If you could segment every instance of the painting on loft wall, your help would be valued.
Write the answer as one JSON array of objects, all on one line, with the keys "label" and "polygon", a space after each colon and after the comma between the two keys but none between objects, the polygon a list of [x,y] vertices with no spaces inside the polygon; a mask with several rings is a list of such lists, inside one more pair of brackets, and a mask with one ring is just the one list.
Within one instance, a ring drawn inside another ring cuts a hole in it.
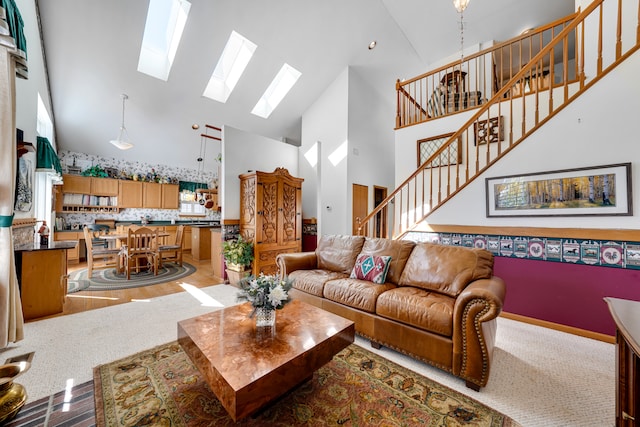
[{"label": "painting on loft wall", "polygon": [[498,142],[504,140],[504,124],[503,115],[498,117],[490,118],[487,120],[481,120],[474,123],[474,137],[475,135],[474,145],[479,145]]},{"label": "painting on loft wall", "polygon": [[[417,141],[417,147],[418,153],[417,158],[419,167],[440,149],[454,133],[445,134],[423,139]],[[424,168],[426,168],[460,164],[462,160],[461,143],[461,138],[459,137],[456,142],[451,144],[437,157]]]},{"label": "painting on loft wall", "polygon": [[632,215],[631,167],[631,163],[617,164],[526,174],[487,178],[486,185],[487,217],[516,216],[572,216],[595,215],[603,216],[618,215]]}]

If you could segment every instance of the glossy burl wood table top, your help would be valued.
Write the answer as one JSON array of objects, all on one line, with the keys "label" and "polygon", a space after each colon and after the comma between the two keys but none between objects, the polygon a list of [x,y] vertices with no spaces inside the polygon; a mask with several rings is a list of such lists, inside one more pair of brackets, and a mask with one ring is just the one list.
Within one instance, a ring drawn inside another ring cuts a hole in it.
[{"label": "glossy burl wood table top", "polygon": [[235,421],[250,415],[297,385],[313,376],[314,372],[332,359],[336,354],[354,341],[355,331],[354,322],[302,302],[294,300],[277,312],[275,332],[270,328],[256,328],[254,319],[249,317],[253,307],[246,303],[178,322],[178,341],[202,374],[216,396]]}]

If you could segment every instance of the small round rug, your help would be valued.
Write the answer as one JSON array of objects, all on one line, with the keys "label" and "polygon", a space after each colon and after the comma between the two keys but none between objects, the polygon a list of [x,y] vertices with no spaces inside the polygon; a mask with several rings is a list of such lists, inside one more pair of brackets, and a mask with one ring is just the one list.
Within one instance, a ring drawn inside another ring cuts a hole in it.
[{"label": "small round rug", "polygon": [[126,273],[117,274],[115,269],[111,268],[107,269],[94,270],[91,280],[87,278],[87,268],[78,270],[70,274],[68,281],[68,293],[83,291],[98,291],[126,289],[147,286],[177,280],[193,274],[196,270],[194,266],[183,262],[182,266],[172,263],[166,263],[158,270],[158,275],[154,275],[152,271],[144,271],[136,274],[132,273],[130,281],[126,279]]}]

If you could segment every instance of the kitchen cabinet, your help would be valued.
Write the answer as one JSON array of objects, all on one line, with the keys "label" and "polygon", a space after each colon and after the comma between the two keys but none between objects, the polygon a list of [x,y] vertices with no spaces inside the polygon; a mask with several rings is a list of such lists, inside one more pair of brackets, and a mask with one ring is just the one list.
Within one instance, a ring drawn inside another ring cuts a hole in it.
[{"label": "kitchen cabinet", "polygon": [[80,244],[84,244],[84,236],[83,232],[69,231],[56,231],[54,234],[54,241],[76,241],[76,246],[67,250],[67,262],[71,264],[76,264],[79,262],[80,254]]},{"label": "kitchen cabinet", "polygon": [[193,259],[198,260],[206,260],[211,258],[211,246],[210,227],[201,227],[195,226],[191,228],[191,254]]},{"label": "kitchen cabinet", "polygon": [[162,208],[162,188],[161,184],[152,182],[143,182],[143,202],[142,207],[145,208],[157,209]]},{"label": "kitchen cabinet", "polygon": [[220,228],[210,228],[211,242],[211,258],[212,272],[214,277],[222,279],[224,278],[223,269],[222,242],[222,234]]},{"label": "kitchen cabinet", "polygon": [[62,312],[67,289],[67,266],[66,249],[45,249],[41,250],[16,251],[17,274],[19,279],[23,314],[25,320],[29,320],[60,313]]},{"label": "kitchen cabinet", "polygon": [[136,181],[132,181],[120,180],[119,183],[119,206],[122,208],[141,208],[143,201],[143,189],[142,182]]},{"label": "kitchen cabinet", "polygon": [[192,227],[188,226],[185,226],[184,230],[183,243],[183,252],[187,251],[191,251],[192,247]]},{"label": "kitchen cabinet", "polygon": [[91,179],[88,177],[77,175],[63,174],[63,192],[66,193],[87,194],[91,194]]},{"label": "kitchen cabinet", "polygon": [[62,190],[56,194],[60,197],[56,202],[56,210],[62,212],[118,212],[118,180],[105,178],[89,177],[67,174],[63,175],[63,183]]},{"label": "kitchen cabinet", "polygon": [[256,171],[240,175],[240,233],[244,239],[253,242],[254,249],[253,274],[277,274],[276,256],[281,253],[300,252],[302,240],[302,209],[301,188],[303,179],[291,176],[285,168],[277,168],[273,173]]},{"label": "kitchen cabinet", "polygon": [[119,190],[118,180],[115,179],[91,177],[91,194],[97,195],[108,196],[118,196]]},{"label": "kitchen cabinet", "polygon": [[162,209],[179,209],[179,185],[175,184],[161,184],[162,192]]}]

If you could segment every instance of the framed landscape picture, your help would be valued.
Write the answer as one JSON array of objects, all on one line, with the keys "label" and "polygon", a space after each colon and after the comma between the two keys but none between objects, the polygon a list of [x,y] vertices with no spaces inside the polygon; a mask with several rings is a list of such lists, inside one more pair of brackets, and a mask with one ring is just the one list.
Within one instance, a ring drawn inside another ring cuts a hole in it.
[{"label": "framed landscape picture", "polygon": [[605,216],[618,215],[632,216],[631,169],[631,163],[617,164],[516,175],[486,178],[486,217],[525,216],[572,216],[595,215]]}]

